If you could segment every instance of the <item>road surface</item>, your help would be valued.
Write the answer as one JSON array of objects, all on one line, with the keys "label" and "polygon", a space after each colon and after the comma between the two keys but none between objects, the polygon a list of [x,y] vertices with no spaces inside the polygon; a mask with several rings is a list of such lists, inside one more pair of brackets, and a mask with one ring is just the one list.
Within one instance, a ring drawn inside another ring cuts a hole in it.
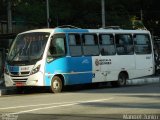
[{"label": "road surface", "polygon": [[160,120],[160,83],[156,83],[158,84],[140,85],[129,86],[118,88],[111,88],[110,86],[104,87],[94,88],[90,89],[68,90],[59,94],[53,94],[48,92],[44,92],[40,93],[39,92],[35,92],[20,94],[8,95],[0,97],[0,119],[11,118],[17,120],[46,120],[98,120],[107,120],[105,119],[114,120],[118,120],[131,119],[129,118],[140,120],[138,119],[146,120],[144,119],[153,120]]}]

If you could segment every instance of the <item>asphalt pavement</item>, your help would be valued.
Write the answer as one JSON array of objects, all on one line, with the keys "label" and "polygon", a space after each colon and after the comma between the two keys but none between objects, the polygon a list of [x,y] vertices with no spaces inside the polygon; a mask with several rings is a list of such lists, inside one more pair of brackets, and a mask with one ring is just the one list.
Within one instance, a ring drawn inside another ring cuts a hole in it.
[{"label": "asphalt pavement", "polygon": [[65,91],[59,94],[53,94],[49,92],[42,92],[44,93],[34,92],[21,94],[17,94],[7,95],[0,97],[0,114],[1,114],[0,118],[6,120],[10,119],[19,120],[132,120],[130,119],[139,120],[160,120],[160,83],[153,83],[151,84],[128,85],[124,87],[114,88],[108,86],[89,88],[87,89],[82,87],[81,89],[76,90],[74,89]]}]

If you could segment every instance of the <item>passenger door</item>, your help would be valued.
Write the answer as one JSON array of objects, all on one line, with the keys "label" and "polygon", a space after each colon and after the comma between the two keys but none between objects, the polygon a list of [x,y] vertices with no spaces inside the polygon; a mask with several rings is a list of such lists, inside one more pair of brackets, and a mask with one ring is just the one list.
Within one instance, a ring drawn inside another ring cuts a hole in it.
[{"label": "passenger door", "polygon": [[57,34],[55,35],[51,38],[51,40],[50,45],[48,50],[47,55],[45,67],[45,84],[46,86],[50,86],[51,85],[51,81],[52,77],[56,74],[66,73],[67,69],[66,62],[67,64],[67,62],[65,58],[67,49],[66,51],[66,38],[64,34]]},{"label": "passenger door", "polygon": [[136,34],[132,37],[134,37],[135,48],[135,52],[136,68],[136,72],[135,70],[136,77],[142,76],[143,74],[143,76],[151,74],[153,74],[153,67],[154,69],[153,58],[151,45],[150,36],[147,34]]},{"label": "passenger door", "polygon": [[115,68],[113,64],[115,64],[114,60],[115,58],[116,51],[115,50],[114,39],[113,34],[100,34],[99,37],[100,50],[101,56],[101,60],[100,58],[99,63],[101,67],[101,73],[103,76],[103,81],[109,81],[114,79],[115,81],[114,77],[115,79],[115,73],[114,75]]}]

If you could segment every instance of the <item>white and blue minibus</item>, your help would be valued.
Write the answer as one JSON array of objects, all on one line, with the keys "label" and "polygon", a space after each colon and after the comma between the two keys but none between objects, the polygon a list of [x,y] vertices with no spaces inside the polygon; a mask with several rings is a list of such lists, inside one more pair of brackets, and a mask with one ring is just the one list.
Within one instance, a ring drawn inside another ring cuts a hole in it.
[{"label": "white and blue minibus", "polygon": [[5,64],[5,71],[4,75],[5,79],[5,86],[15,86],[19,87],[24,86],[50,86],[53,93],[57,93],[62,91],[63,87],[67,85],[71,85],[92,83],[105,82],[110,82],[114,86],[122,86],[126,84],[126,80],[150,75],[154,74],[154,60],[153,45],[151,37],[150,32],[146,30],[135,30],[113,29],[91,29],[69,28],[64,28],[59,27],[52,29],[42,29],[32,30],[18,34],[11,47],[8,54],[8,57]]}]

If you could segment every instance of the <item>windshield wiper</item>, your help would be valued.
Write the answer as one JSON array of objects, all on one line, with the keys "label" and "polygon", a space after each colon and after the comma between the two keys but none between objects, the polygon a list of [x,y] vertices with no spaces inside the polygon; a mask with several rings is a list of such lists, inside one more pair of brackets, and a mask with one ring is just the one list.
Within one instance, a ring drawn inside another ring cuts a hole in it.
[{"label": "windshield wiper", "polygon": [[19,49],[15,54],[10,61],[11,62],[13,62],[14,58],[21,52],[21,49]]}]

